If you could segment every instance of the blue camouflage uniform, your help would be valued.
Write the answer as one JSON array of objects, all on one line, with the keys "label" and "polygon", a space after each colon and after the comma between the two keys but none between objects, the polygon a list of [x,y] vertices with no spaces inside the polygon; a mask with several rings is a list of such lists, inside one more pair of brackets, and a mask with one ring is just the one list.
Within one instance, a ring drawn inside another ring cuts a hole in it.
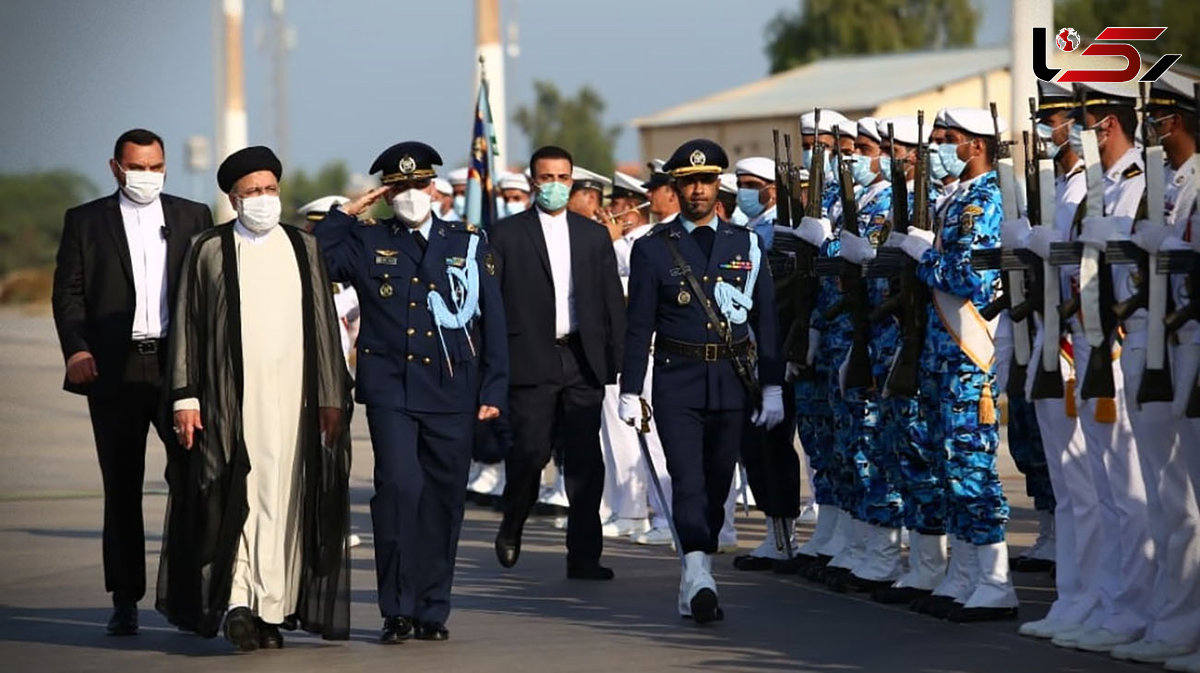
[{"label": "blue camouflage uniform", "polygon": [[[818,345],[812,368],[815,375],[810,379],[797,381],[795,385],[797,433],[813,473],[814,501],[818,504],[843,508],[839,498],[838,480],[835,476],[835,417],[830,388],[832,359],[825,356],[823,337]],[[820,279],[809,326],[824,336],[828,326],[825,315],[836,306],[840,298],[835,284],[828,279]],[[837,187],[831,183],[827,183],[822,199],[822,214],[827,216],[838,198]]]},{"label": "blue camouflage uniform", "polygon": [[[928,438],[933,448],[941,447],[941,458],[933,465],[946,485],[946,531],[973,545],[1002,543],[1009,510],[996,470],[998,431],[994,410],[996,391],[994,366],[984,370],[967,357],[945,326],[932,302],[927,313],[927,340],[921,354],[923,385],[920,401],[926,412]],[[969,301],[979,310],[988,304],[999,287],[999,271],[977,271],[971,267],[971,250],[998,248],[1003,215],[996,172],[990,171],[960,185],[948,205],[933,249],[927,250],[917,266],[917,276],[932,288]]]},{"label": "blue camouflage uniform", "polygon": [[395,218],[364,224],[336,209],[313,228],[329,267],[331,279],[355,286],[361,306],[356,392],[356,400],[365,405],[374,454],[375,495],[371,501],[379,606],[384,618],[404,617],[430,623],[443,623],[448,616],[455,555],[462,522],[467,477],[477,410],[482,404],[506,409],[508,380],[507,330],[500,292],[486,238],[475,226],[430,217],[421,230],[427,241],[424,251],[407,226]]}]

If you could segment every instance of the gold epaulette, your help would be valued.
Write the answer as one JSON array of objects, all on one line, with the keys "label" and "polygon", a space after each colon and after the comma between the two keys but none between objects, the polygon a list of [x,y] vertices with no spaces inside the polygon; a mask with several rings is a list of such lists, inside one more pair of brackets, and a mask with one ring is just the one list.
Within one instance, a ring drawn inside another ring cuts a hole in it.
[{"label": "gold epaulette", "polygon": [[1066,177],[1069,178],[1082,173],[1086,171],[1086,165],[1080,164],[1067,174]]},{"label": "gold epaulette", "polygon": [[1142,174],[1143,172],[1142,168],[1138,164],[1133,164],[1120,174],[1127,179],[1135,177]]},{"label": "gold epaulette", "polygon": [[378,223],[375,218],[371,217],[366,217],[359,220],[359,224],[362,226],[376,226]]}]

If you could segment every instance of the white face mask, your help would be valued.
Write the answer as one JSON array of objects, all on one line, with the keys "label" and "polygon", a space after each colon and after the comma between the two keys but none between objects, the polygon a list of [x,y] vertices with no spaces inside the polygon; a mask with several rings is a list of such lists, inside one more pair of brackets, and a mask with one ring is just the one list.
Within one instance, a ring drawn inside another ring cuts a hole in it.
[{"label": "white face mask", "polygon": [[263,194],[263,195],[239,199],[238,210],[238,218],[245,227],[253,232],[260,234],[266,233],[278,225],[282,210],[280,198],[276,195]]},{"label": "white face mask", "polygon": [[410,226],[415,226],[424,222],[430,216],[432,198],[430,194],[423,190],[414,188],[401,192],[391,199],[392,207],[397,217],[406,224]]},{"label": "white face mask", "polygon": [[145,205],[151,203],[158,198],[162,190],[165,177],[164,173],[153,171],[127,170],[121,168],[126,180],[122,190],[127,197],[137,203]]}]

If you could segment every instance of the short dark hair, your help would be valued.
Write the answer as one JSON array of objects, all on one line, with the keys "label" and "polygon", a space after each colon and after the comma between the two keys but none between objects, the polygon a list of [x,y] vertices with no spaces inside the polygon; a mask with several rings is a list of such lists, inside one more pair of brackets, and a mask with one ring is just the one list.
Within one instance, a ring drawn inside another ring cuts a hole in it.
[{"label": "short dark hair", "polygon": [[733,213],[737,205],[737,195],[719,191],[718,190],[717,201],[723,205],[728,217],[732,218]]},{"label": "short dark hair", "polygon": [[123,147],[126,143],[132,143],[141,146],[149,146],[156,143],[165,150],[165,146],[161,137],[155,133],[146,129],[139,128],[135,128],[122,133],[115,142],[113,154],[113,158],[118,161],[121,159]]},{"label": "short dark hair", "polygon": [[547,145],[537,149],[532,155],[529,166],[531,176],[536,176],[536,164],[539,160],[546,159],[564,159],[568,161],[573,169],[573,159],[570,153],[566,150],[560,147],[551,145]]},{"label": "short dark hair", "polygon": [[1124,105],[1097,105],[1088,107],[1087,111],[1092,114],[1097,122],[1110,115],[1116,118],[1126,139],[1132,142],[1138,125],[1137,114],[1132,106]]}]

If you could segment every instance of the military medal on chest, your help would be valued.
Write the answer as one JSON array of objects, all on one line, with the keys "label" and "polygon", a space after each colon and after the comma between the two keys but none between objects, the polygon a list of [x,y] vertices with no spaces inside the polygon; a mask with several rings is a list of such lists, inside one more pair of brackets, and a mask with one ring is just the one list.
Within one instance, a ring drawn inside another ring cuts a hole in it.
[{"label": "military medal on chest", "polygon": [[692,298],[690,293],[685,289],[681,288],[677,296],[677,303],[681,306],[685,306],[690,304]]},{"label": "military medal on chest", "polygon": [[385,281],[380,285],[379,293],[382,298],[390,298],[394,293],[394,288],[389,282]]}]

